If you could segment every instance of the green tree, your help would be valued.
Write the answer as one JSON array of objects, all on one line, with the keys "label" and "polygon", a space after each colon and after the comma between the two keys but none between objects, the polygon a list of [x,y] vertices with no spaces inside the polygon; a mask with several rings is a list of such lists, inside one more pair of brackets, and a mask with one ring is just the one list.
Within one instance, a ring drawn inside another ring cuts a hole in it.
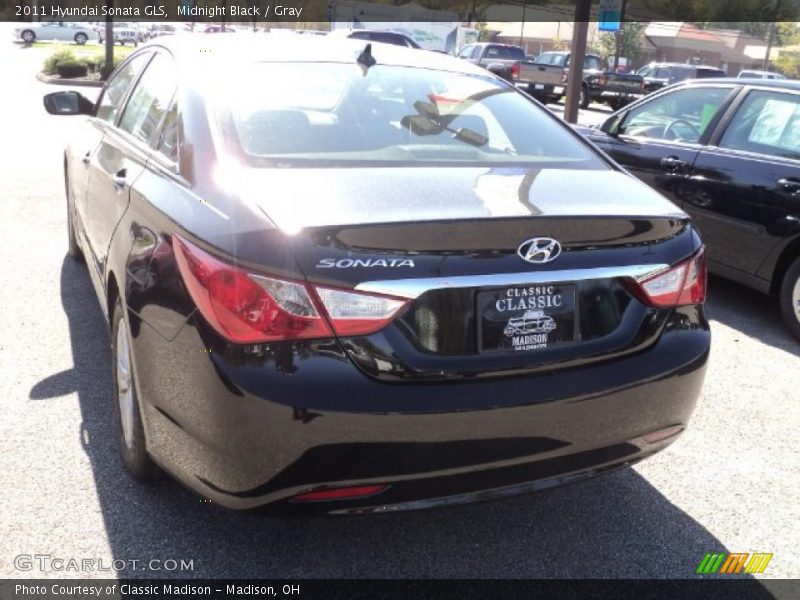
[{"label": "green tree", "polygon": [[596,41],[590,48],[593,52],[602,56],[611,63],[616,55],[617,35],[620,35],[620,56],[628,59],[628,64],[634,64],[642,57],[642,52],[643,32],[645,28],[645,24],[636,22],[628,22],[622,24],[619,34],[604,32],[600,34]]}]

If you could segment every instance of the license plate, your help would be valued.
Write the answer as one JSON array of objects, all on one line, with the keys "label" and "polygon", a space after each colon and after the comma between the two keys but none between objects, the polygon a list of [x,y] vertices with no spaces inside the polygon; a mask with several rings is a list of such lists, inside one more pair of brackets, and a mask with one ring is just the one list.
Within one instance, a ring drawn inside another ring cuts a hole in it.
[{"label": "license plate", "polygon": [[562,94],[564,90],[563,87],[562,87],[557,86],[553,88],[553,92],[556,94]]},{"label": "license plate", "polygon": [[500,352],[523,352],[540,351],[574,341],[576,337],[576,295],[575,286],[570,284],[537,284],[524,286],[514,286],[479,292],[477,296],[477,313],[479,317],[479,351],[483,353]]}]

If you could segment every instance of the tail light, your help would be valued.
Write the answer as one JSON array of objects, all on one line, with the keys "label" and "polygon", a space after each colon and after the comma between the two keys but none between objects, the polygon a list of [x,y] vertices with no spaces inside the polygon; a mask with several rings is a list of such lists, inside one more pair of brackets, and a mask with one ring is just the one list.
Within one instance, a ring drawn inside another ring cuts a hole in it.
[{"label": "tail light", "polygon": [[701,304],[705,302],[707,277],[705,253],[702,247],[698,252],[688,259],[648,279],[637,282],[632,291],[644,302],[654,307],[673,307],[696,304]]},{"label": "tail light", "polygon": [[602,86],[606,86],[608,83],[608,77],[606,74],[602,74],[598,76],[598,78],[599,84]]},{"label": "tail light", "polygon": [[200,313],[219,334],[234,343],[255,343],[307,339],[331,338],[335,335],[364,335],[376,332],[388,324],[409,301],[405,299],[314,286],[304,283],[255,274],[221,261],[174,234],[173,243],[177,263],[183,280]]},{"label": "tail light", "polygon": [[329,488],[305,493],[294,496],[289,500],[292,502],[314,502],[353,499],[376,495],[388,489],[389,485],[379,484],[377,485],[369,485],[335,488]]},{"label": "tail light", "polygon": [[519,62],[515,62],[511,67],[511,78],[514,80],[518,80],[520,76],[521,68],[521,66]]},{"label": "tail light", "polygon": [[562,69],[561,83],[566,83],[568,79],[568,69],[564,68],[565,69]]}]

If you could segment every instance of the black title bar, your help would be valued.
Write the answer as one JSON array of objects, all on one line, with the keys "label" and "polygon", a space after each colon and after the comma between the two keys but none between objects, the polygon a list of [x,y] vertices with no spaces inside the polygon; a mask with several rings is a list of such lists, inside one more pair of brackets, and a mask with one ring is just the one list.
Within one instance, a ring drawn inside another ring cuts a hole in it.
[{"label": "black title bar", "polygon": [[[599,0],[508,0],[504,2],[489,2],[478,0],[419,0],[412,2],[385,0],[359,1],[347,0],[119,0],[113,2],[106,0],[0,0],[0,21],[102,21],[108,18],[118,21],[206,22],[211,21],[244,22],[351,22],[452,22],[477,23],[489,21],[508,22],[572,22],[577,3],[591,1],[591,21],[599,21],[609,17],[607,0],[601,5]],[[623,20],[629,22],[676,21],[687,22],[745,22],[800,21],[800,0],[695,0],[678,2],[674,0],[619,0]]]}]

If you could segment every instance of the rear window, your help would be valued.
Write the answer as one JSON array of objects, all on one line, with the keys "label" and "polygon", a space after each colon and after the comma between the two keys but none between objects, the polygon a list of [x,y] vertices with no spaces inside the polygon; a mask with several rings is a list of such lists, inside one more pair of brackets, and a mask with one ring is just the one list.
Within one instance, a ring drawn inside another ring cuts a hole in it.
[{"label": "rear window", "polygon": [[724,71],[715,69],[706,69],[698,68],[696,74],[696,78],[712,78],[725,77],[726,75]]},{"label": "rear window", "polygon": [[512,60],[524,60],[525,56],[524,52],[521,48],[510,46],[488,46],[485,53],[485,58],[489,59]]},{"label": "rear window", "polygon": [[567,61],[567,54],[543,53],[536,58],[535,62],[549,65],[558,66],[562,67],[566,65]]},{"label": "rear window", "polygon": [[584,64],[583,68],[587,70],[602,70],[603,66],[602,60],[598,57],[594,56],[586,56],[584,60]]},{"label": "rear window", "polygon": [[339,165],[343,163],[457,163],[495,165],[530,163],[565,163],[584,168],[609,168],[585,145],[555,119],[512,88],[488,76],[463,74],[417,68],[375,65],[365,73],[357,64],[307,63],[258,63],[221,85],[220,120],[232,149],[250,160],[288,166],[293,162]]}]

